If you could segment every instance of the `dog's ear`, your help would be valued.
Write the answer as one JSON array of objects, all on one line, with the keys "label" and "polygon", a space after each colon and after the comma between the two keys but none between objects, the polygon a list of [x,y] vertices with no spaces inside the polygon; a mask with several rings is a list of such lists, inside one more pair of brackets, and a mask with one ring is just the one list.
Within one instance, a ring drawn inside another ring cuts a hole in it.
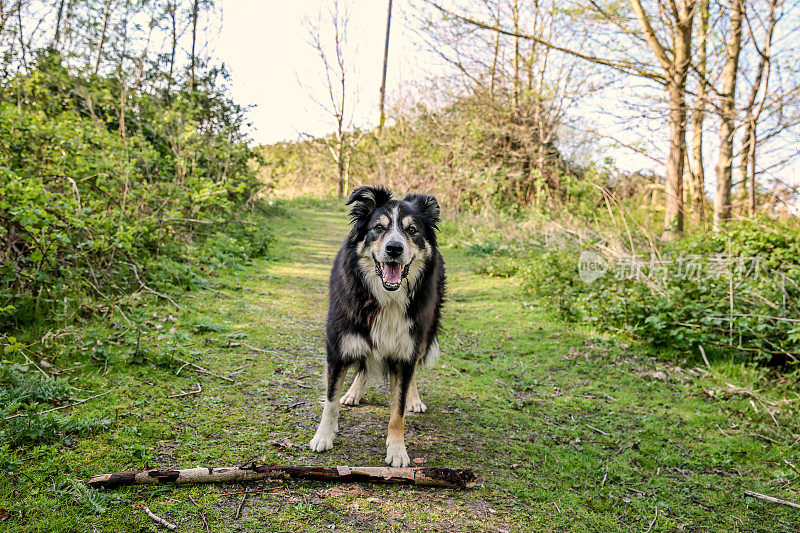
[{"label": "dog's ear", "polygon": [[386,203],[392,199],[392,193],[386,189],[379,187],[370,187],[364,186],[356,189],[350,196],[345,205],[353,204],[349,213],[353,221],[364,218],[375,209]]},{"label": "dog's ear", "polygon": [[425,194],[410,194],[405,197],[404,201],[415,205],[416,209],[425,217],[426,217],[434,228],[438,228],[438,224],[440,220],[440,208],[437,199],[433,196]]}]

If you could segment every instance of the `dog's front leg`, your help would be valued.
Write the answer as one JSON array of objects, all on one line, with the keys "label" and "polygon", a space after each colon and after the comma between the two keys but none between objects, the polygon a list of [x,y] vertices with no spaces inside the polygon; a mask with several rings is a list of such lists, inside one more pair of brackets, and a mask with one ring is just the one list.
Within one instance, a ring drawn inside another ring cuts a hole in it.
[{"label": "dog's front leg", "polygon": [[366,381],[366,371],[359,371],[356,375],[352,385],[348,390],[341,398],[340,402],[344,405],[351,405],[356,406],[360,404],[364,386]]},{"label": "dog's front leg", "polygon": [[338,429],[339,404],[341,389],[343,383],[346,376],[347,369],[341,360],[336,360],[333,362],[328,361],[327,368],[327,393],[322,415],[319,425],[314,436],[310,442],[310,447],[313,451],[320,452],[333,448],[333,439]]},{"label": "dog's front leg", "polygon": [[397,371],[390,372],[390,417],[388,429],[386,463],[394,467],[405,467],[409,465],[410,461],[404,441],[404,416],[407,394],[414,371],[415,362],[404,362]]}]

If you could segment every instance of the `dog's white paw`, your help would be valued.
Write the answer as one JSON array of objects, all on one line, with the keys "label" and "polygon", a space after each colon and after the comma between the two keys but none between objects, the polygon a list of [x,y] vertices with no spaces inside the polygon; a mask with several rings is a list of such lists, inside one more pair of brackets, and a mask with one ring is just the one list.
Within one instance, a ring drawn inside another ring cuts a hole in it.
[{"label": "dog's white paw", "polygon": [[388,464],[393,467],[407,467],[411,463],[404,444],[389,444],[387,447],[387,453],[385,461]]},{"label": "dog's white paw", "polygon": [[320,427],[310,442],[309,447],[316,452],[322,452],[333,448],[333,441],[335,433],[335,430],[327,430],[324,428]]},{"label": "dog's white paw", "polygon": [[408,400],[406,403],[406,410],[410,412],[417,412],[422,413],[426,412],[427,408],[425,404],[418,398]]},{"label": "dog's white paw", "polygon": [[344,405],[356,406],[360,404],[361,394],[352,391],[348,391],[340,398],[340,403]]}]

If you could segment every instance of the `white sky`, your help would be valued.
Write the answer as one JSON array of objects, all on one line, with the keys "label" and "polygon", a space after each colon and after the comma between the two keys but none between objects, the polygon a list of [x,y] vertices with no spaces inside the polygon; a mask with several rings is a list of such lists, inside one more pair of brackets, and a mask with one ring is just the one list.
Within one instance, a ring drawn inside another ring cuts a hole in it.
[{"label": "white sky", "polygon": [[[330,120],[311,99],[312,94],[318,97],[326,91],[318,78],[322,63],[309,43],[308,31],[304,25],[304,18],[316,20],[324,1],[302,0],[283,2],[272,0],[222,0],[224,16],[222,30],[213,47],[215,56],[228,64],[232,77],[232,95],[239,104],[256,104],[251,116],[254,125],[253,138],[258,144],[297,139],[299,133],[324,134],[332,130]],[[375,125],[378,121],[378,100],[385,33],[387,2],[379,0],[352,0],[350,4],[352,16],[350,25],[351,37],[357,49],[355,65],[359,94],[355,120],[357,125]],[[390,58],[387,81],[387,99],[404,79],[415,78],[415,68],[402,58],[414,57],[411,32],[404,24],[402,0],[395,0],[391,33]]]},{"label": "white sky", "polygon": [[[255,106],[250,115],[253,126],[251,133],[254,141],[259,144],[298,139],[303,132],[317,136],[333,131],[332,118],[322,111],[310,98],[325,95],[325,87],[320,78],[321,62],[310,44],[305,18],[316,20],[321,10],[330,4],[324,0],[298,0],[286,2],[274,0],[221,0],[223,19],[221,32],[209,40],[212,55],[226,63],[232,76],[231,87],[232,96],[239,104]],[[353,122],[359,126],[375,126],[378,121],[378,101],[388,0],[340,0],[351,8],[350,38],[357,50],[353,64],[359,93]],[[404,14],[408,9],[410,0],[394,0],[387,84],[387,106],[394,95],[408,82],[424,79],[437,69],[434,58],[414,45],[417,39]],[[648,159],[623,148],[607,148],[596,158],[611,154],[618,166],[626,170],[651,168],[661,173],[664,169]],[[800,165],[796,164],[780,172],[781,178],[790,183],[800,183]],[[706,164],[708,185],[712,186],[714,162],[711,157]],[[597,130],[614,127],[598,117]],[[656,157],[663,160],[666,154],[654,153]],[[636,143],[636,137],[628,137],[627,142]],[[666,119],[662,129],[666,135]]]}]

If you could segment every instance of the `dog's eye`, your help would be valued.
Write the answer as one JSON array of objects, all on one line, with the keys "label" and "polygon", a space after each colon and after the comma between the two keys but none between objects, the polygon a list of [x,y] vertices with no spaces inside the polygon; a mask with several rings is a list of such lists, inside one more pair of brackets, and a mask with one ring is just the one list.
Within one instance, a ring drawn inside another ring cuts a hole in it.
[{"label": "dog's eye", "polygon": [[384,231],[385,227],[381,224],[377,224],[373,229],[378,232],[380,232]]},{"label": "dog's eye", "polygon": [[410,235],[414,235],[418,233],[417,227],[411,226],[407,229],[407,231]]}]

